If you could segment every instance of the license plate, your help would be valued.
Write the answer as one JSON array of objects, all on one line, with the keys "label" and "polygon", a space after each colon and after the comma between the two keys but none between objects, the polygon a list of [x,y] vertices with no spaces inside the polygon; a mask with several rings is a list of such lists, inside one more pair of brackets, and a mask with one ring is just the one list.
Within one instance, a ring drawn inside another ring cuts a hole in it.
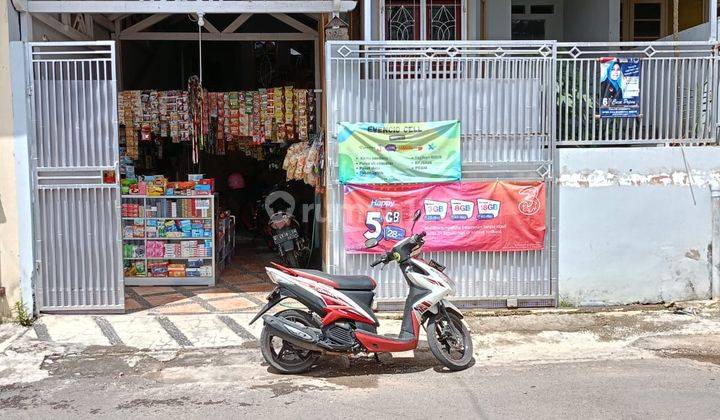
[{"label": "license plate", "polygon": [[299,237],[297,230],[293,229],[294,230],[290,230],[282,232],[273,236],[274,243],[276,244],[280,244],[287,241],[295,239]]}]

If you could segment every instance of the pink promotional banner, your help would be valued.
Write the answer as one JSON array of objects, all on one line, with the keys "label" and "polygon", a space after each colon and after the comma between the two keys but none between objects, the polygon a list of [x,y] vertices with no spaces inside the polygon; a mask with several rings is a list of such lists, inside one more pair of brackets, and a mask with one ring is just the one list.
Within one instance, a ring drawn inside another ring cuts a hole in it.
[{"label": "pink promotional banner", "polygon": [[[546,203],[545,184],[540,182],[468,182],[402,185],[393,184],[349,185],[344,186],[344,234],[345,250],[350,253],[376,253],[389,251],[397,241],[409,236],[414,212],[420,208],[422,215],[414,229],[415,233],[426,231],[424,251],[518,251],[543,249],[546,229]],[[365,240],[375,238],[380,240],[379,246],[369,250],[364,247]]]}]

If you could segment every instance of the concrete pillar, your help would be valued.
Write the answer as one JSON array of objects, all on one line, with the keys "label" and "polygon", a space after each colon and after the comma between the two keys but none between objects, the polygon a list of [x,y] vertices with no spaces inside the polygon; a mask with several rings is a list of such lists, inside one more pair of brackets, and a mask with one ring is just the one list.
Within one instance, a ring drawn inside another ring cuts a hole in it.
[{"label": "concrete pillar", "polygon": [[488,40],[508,40],[512,39],[511,11],[511,0],[486,0],[485,5],[485,21],[480,23],[485,26],[485,33]]},{"label": "concrete pillar", "polygon": [[4,292],[4,296],[0,296],[0,318],[10,318],[12,305],[20,298],[20,277],[18,223],[20,222],[17,207],[17,195],[16,191],[14,134],[10,66],[10,40],[8,15],[10,6],[7,0],[0,0],[0,169],[0,225],[0,286]]},{"label": "concrete pillar", "polygon": [[712,224],[712,236],[711,249],[712,247],[711,261],[712,265],[711,270],[711,297],[716,300],[720,299],[720,184],[714,181],[711,185]]}]

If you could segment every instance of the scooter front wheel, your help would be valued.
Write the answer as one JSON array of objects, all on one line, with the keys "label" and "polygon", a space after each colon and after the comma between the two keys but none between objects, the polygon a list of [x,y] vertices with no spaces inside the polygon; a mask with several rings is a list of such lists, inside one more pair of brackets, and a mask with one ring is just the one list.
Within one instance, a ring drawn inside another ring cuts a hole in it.
[{"label": "scooter front wheel", "polygon": [[[304,372],[310,369],[320,355],[320,353],[296,347],[278,337],[273,335],[267,326],[264,326],[261,334],[260,341],[261,351],[265,361],[281,373],[288,374],[295,374]],[[306,326],[315,326],[315,322],[310,314],[296,310],[285,310],[274,315]]]},{"label": "scooter front wheel", "polygon": [[473,345],[470,332],[462,321],[456,314],[449,312],[446,317],[440,313],[434,315],[429,319],[427,328],[428,344],[433,355],[446,367],[452,371],[458,371],[466,369],[471,365],[473,358]]}]

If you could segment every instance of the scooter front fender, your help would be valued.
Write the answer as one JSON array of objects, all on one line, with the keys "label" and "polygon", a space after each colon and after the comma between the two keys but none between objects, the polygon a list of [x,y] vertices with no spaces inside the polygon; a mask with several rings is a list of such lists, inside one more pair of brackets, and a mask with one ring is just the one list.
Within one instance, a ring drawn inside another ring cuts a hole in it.
[{"label": "scooter front fender", "polygon": [[[441,302],[445,307],[447,312],[456,314],[460,319],[465,326],[470,331],[469,325],[464,318],[464,316],[460,310],[451,302],[444,298]],[[428,309],[427,313],[437,314],[439,310],[438,305],[436,305]],[[430,318],[428,316],[423,319]]]}]

